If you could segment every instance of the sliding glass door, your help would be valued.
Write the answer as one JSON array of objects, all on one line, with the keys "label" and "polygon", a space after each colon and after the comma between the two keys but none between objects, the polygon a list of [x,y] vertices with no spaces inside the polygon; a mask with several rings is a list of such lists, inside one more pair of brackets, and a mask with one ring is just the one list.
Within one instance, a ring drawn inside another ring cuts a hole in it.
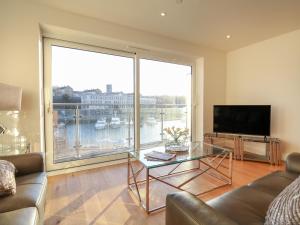
[{"label": "sliding glass door", "polygon": [[136,54],[105,49],[97,47],[50,39],[44,39],[45,85],[46,151],[47,170],[62,169],[125,158],[127,150],[137,150],[150,146],[162,144],[166,138],[162,129],[169,127],[189,128],[189,137],[191,137],[191,99],[192,67],[190,66],[157,61],[138,57]]},{"label": "sliding glass door", "polygon": [[185,128],[189,129],[189,139],[191,132],[191,78],[192,70],[191,66],[182,65],[164,62],[145,59],[140,59],[140,130],[140,142],[142,149],[152,145],[160,145],[167,138],[164,132],[164,128],[172,127],[179,128]]},{"label": "sliding glass door", "polygon": [[125,152],[134,147],[134,55],[127,54],[120,52],[110,51],[93,47],[51,40],[45,40],[46,60],[46,87],[48,87],[46,95],[48,103],[47,107],[47,153],[48,169],[58,169],[76,166],[85,165],[102,161],[113,160],[123,157],[121,153]]}]

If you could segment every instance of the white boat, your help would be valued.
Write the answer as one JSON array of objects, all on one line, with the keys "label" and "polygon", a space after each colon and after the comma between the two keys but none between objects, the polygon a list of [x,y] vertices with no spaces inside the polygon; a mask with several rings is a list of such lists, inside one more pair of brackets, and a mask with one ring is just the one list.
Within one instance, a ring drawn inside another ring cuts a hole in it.
[{"label": "white boat", "polygon": [[130,121],[126,120],[124,124],[128,126],[129,125],[133,125],[133,121],[131,119]]},{"label": "white boat", "polygon": [[94,126],[96,128],[94,129],[100,130],[105,129],[107,124],[106,125],[106,121],[104,120],[97,120],[97,121]]},{"label": "white boat", "polygon": [[120,128],[121,124],[120,118],[116,117],[112,117],[110,125],[111,128]]},{"label": "white boat", "polygon": [[148,117],[148,118],[145,122],[146,124],[151,126],[156,125],[157,122],[155,118],[153,117]]},{"label": "white boat", "polygon": [[66,128],[65,127],[65,123],[62,122],[58,124],[57,127],[57,128],[62,129]]}]

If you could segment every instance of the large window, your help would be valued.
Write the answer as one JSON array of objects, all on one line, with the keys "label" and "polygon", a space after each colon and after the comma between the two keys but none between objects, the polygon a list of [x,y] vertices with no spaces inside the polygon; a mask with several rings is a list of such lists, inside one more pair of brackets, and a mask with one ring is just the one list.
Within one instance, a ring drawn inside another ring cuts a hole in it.
[{"label": "large window", "polygon": [[[54,40],[45,39],[45,81],[46,121],[46,145],[48,170],[65,168],[69,167],[118,159],[121,155],[129,150],[137,150],[137,145],[142,148],[152,145],[163,144],[165,139],[163,129],[167,127],[173,127],[188,128],[191,132],[191,66],[182,65],[145,59],[140,59],[136,54],[104,49],[96,47]],[[136,72],[134,68],[141,68]],[[134,139],[140,137],[139,141]],[[138,79],[139,83],[134,83]]]}]

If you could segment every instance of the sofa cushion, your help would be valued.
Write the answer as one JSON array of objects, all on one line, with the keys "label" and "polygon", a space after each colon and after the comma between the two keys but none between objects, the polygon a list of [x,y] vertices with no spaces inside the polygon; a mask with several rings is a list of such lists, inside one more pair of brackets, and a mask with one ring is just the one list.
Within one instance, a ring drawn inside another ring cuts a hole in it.
[{"label": "sofa cushion", "polygon": [[37,225],[38,223],[38,213],[36,208],[35,207],[31,207],[29,208],[25,208],[7,212],[5,213],[0,213],[0,224],[7,225],[25,225],[23,224],[30,225]]},{"label": "sofa cushion", "polygon": [[253,225],[264,224],[265,218],[269,205],[280,192],[297,178],[299,174],[292,173],[279,171],[276,171],[255,181],[254,182],[233,191],[227,193],[217,198],[207,202],[208,205],[222,213],[240,224],[246,225],[250,224]]},{"label": "sofa cushion", "polygon": [[249,186],[256,189],[274,196],[275,197],[287,186],[293,182],[299,175],[300,174],[286,172],[280,171],[276,171],[261,178],[248,185]]},{"label": "sofa cushion", "polygon": [[15,167],[11,162],[4,160],[0,160],[0,196],[2,196],[14,194],[16,193],[16,189],[15,172],[16,171]]},{"label": "sofa cushion", "polygon": [[269,205],[275,197],[271,195],[260,191],[248,186],[243,186],[243,187],[227,193],[206,203],[219,212],[220,212],[239,224],[247,225],[251,225],[256,224],[254,225],[264,224],[265,216]]},{"label": "sofa cushion", "polygon": [[47,178],[46,172],[41,172],[37,173],[34,173],[22,176],[16,177],[16,183],[18,187],[18,185],[27,184],[44,184],[48,181],[47,180],[46,176]]},{"label": "sofa cushion", "polygon": [[15,166],[17,170],[16,176],[22,176],[28,174],[40,172],[43,172],[44,170],[44,164],[43,157],[43,153],[36,153],[38,152],[34,153],[22,154],[17,155],[13,155],[1,156],[0,158],[4,160],[6,160],[12,162]]},{"label": "sofa cushion", "polygon": [[23,177],[21,176],[17,178],[17,193],[14,195],[1,198],[0,205],[0,213],[10,211],[27,207],[36,207],[41,208],[41,205],[43,205],[45,200],[47,182],[46,181],[46,177],[44,173],[36,173],[34,174],[27,175]]},{"label": "sofa cushion", "polygon": [[299,177],[295,180],[280,193],[272,202],[267,212],[265,225],[279,225],[283,224],[288,225],[299,225],[300,223],[300,207],[299,209],[300,203],[300,177]]}]

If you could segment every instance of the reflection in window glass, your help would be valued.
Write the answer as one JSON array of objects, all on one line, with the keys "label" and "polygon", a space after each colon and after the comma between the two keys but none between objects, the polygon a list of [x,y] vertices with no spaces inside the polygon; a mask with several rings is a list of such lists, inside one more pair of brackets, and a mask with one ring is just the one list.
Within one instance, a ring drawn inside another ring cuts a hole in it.
[{"label": "reflection in window glass", "polygon": [[191,75],[192,71],[191,66],[182,65],[143,59],[140,59],[140,99],[141,109],[140,122],[141,126],[140,135],[140,141],[141,145],[148,145],[160,143],[167,138],[163,131],[164,128],[172,127],[181,128],[188,128],[190,134],[191,116]]}]

